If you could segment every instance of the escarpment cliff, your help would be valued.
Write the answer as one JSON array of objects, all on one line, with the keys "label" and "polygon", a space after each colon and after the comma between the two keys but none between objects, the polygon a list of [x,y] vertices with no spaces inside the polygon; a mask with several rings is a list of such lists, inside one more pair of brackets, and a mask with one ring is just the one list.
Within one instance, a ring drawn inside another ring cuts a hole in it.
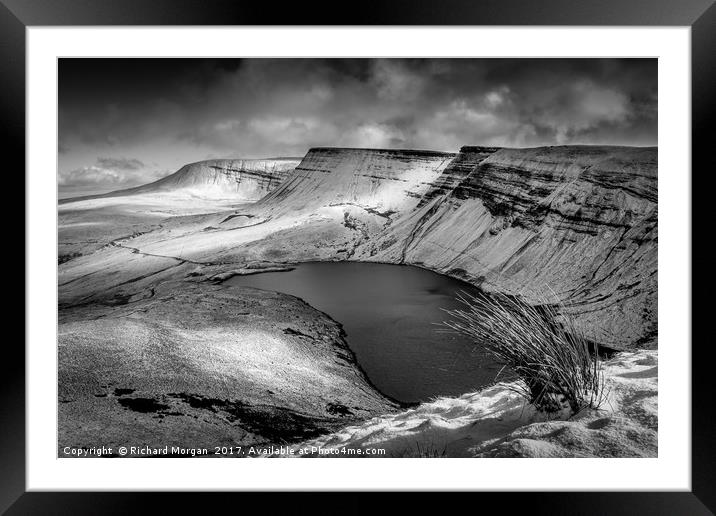
[{"label": "escarpment cliff", "polygon": [[495,150],[485,157],[483,149],[464,148],[457,159],[444,172],[451,179],[435,182],[441,185],[437,195],[425,196],[418,208],[395,222],[356,254],[357,259],[417,264],[464,279],[485,289],[522,295],[533,302],[560,301],[580,321],[591,338],[612,347],[656,346],[657,254],[657,150],[653,148],[632,148],[579,146]]},{"label": "escarpment cliff", "polygon": [[442,173],[445,168],[456,155],[451,153],[413,150],[354,149],[336,148],[314,148],[309,150],[305,157],[285,181],[274,191],[261,200],[258,206],[264,206],[286,213],[306,212],[327,206],[358,205],[380,213],[394,213],[414,207]]},{"label": "escarpment cliff", "polygon": [[464,146],[461,150],[450,163],[443,173],[433,181],[430,189],[422,197],[418,206],[422,206],[431,200],[443,194],[447,194],[453,190],[473,171],[476,166],[493,153],[500,149],[496,147],[488,147]]}]

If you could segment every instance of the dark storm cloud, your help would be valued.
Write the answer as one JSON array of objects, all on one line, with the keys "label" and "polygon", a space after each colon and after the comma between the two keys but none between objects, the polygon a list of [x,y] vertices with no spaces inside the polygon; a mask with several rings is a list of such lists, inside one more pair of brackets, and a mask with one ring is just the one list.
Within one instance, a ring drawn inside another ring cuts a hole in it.
[{"label": "dark storm cloud", "polygon": [[[576,143],[636,145],[656,145],[657,113],[657,60],[625,59],[395,59],[381,60],[359,59],[199,59],[107,59],[103,60],[63,59],[60,63],[60,170],[75,171],[88,167],[151,173],[155,168],[175,170],[184,162],[216,157],[302,156],[311,146],[403,147],[454,151],[463,145],[529,146]],[[149,167],[122,169],[119,163],[102,163],[97,157],[105,155],[136,156],[137,163],[157,163]]]}]

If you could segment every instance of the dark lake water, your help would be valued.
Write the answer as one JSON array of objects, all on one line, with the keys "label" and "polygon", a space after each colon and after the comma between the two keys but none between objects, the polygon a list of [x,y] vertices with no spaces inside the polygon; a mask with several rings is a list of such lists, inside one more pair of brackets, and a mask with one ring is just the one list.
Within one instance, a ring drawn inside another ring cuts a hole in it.
[{"label": "dark lake water", "polygon": [[454,296],[462,290],[469,292],[472,287],[466,283],[416,267],[352,262],[318,262],[299,264],[293,271],[264,273],[230,278],[226,283],[235,286],[246,286],[296,295],[342,324],[347,334],[347,340],[359,363],[375,386],[386,395],[404,402],[425,401],[440,395],[458,395],[473,391],[492,382],[501,368],[478,346],[467,338],[437,326],[448,317],[442,310],[461,306]]}]

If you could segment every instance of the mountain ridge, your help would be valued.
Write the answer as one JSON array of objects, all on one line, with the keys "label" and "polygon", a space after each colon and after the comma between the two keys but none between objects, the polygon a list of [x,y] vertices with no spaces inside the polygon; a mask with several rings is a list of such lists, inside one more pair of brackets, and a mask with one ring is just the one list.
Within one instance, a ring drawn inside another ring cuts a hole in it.
[{"label": "mountain ridge", "polygon": [[[657,148],[642,147],[598,146],[548,146],[523,149],[464,146],[459,154],[376,149],[312,148],[295,168],[264,197],[232,214],[207,215],[194,222],[133,237],[132,247],[153,256],[173,256],[199,263],[220,263],[232,271],[256,263],[284,264],[305,261],[370,261],[416,265],[469,282],[486,290],[520,295],[538,304],[547,294],[582,322],[589,337],[612,348],[656,347],[657,251]],[[211,271],[219,276],[227,271]],[[91,293],[82,288],[83,297]]]},{"label": "mountain ridge", "polygon": [[281,158],[237,159],[233,158],[202,160],[186,164],[176,171],[153,182],[137,186],[113,191],[102,194],[62,199],[59,204],[64,204],[84,200],[116,197],[157,192],[166,193],[184,190],[195,195],[208,197],[237,196],[239,200],[257,200],[270,191],[300,162],[301,158],[279,157]]}]

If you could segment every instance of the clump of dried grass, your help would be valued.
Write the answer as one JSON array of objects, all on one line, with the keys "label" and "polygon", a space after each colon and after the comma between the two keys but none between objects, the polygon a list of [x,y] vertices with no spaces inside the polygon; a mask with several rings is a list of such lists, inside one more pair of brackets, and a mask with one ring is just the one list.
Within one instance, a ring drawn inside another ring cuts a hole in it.
[{"label": "clump of dried grass", "polygon": [[522,380],[518,389],[537,409],[547,412],[556,412],[568,407],[574,414],[586,407],[598,408],[606,398],[604,379],[600,364],[597,346],[590,350],[589,341],[571,319],[560,310],[560,305],[550,304],[530,305],[519,298],[505,295],[480,293],[473,295],[462,293],[457,298],[465,305],[463,309],[445,310],[453,318],[443,324],[466,335],[483,346]]}]

